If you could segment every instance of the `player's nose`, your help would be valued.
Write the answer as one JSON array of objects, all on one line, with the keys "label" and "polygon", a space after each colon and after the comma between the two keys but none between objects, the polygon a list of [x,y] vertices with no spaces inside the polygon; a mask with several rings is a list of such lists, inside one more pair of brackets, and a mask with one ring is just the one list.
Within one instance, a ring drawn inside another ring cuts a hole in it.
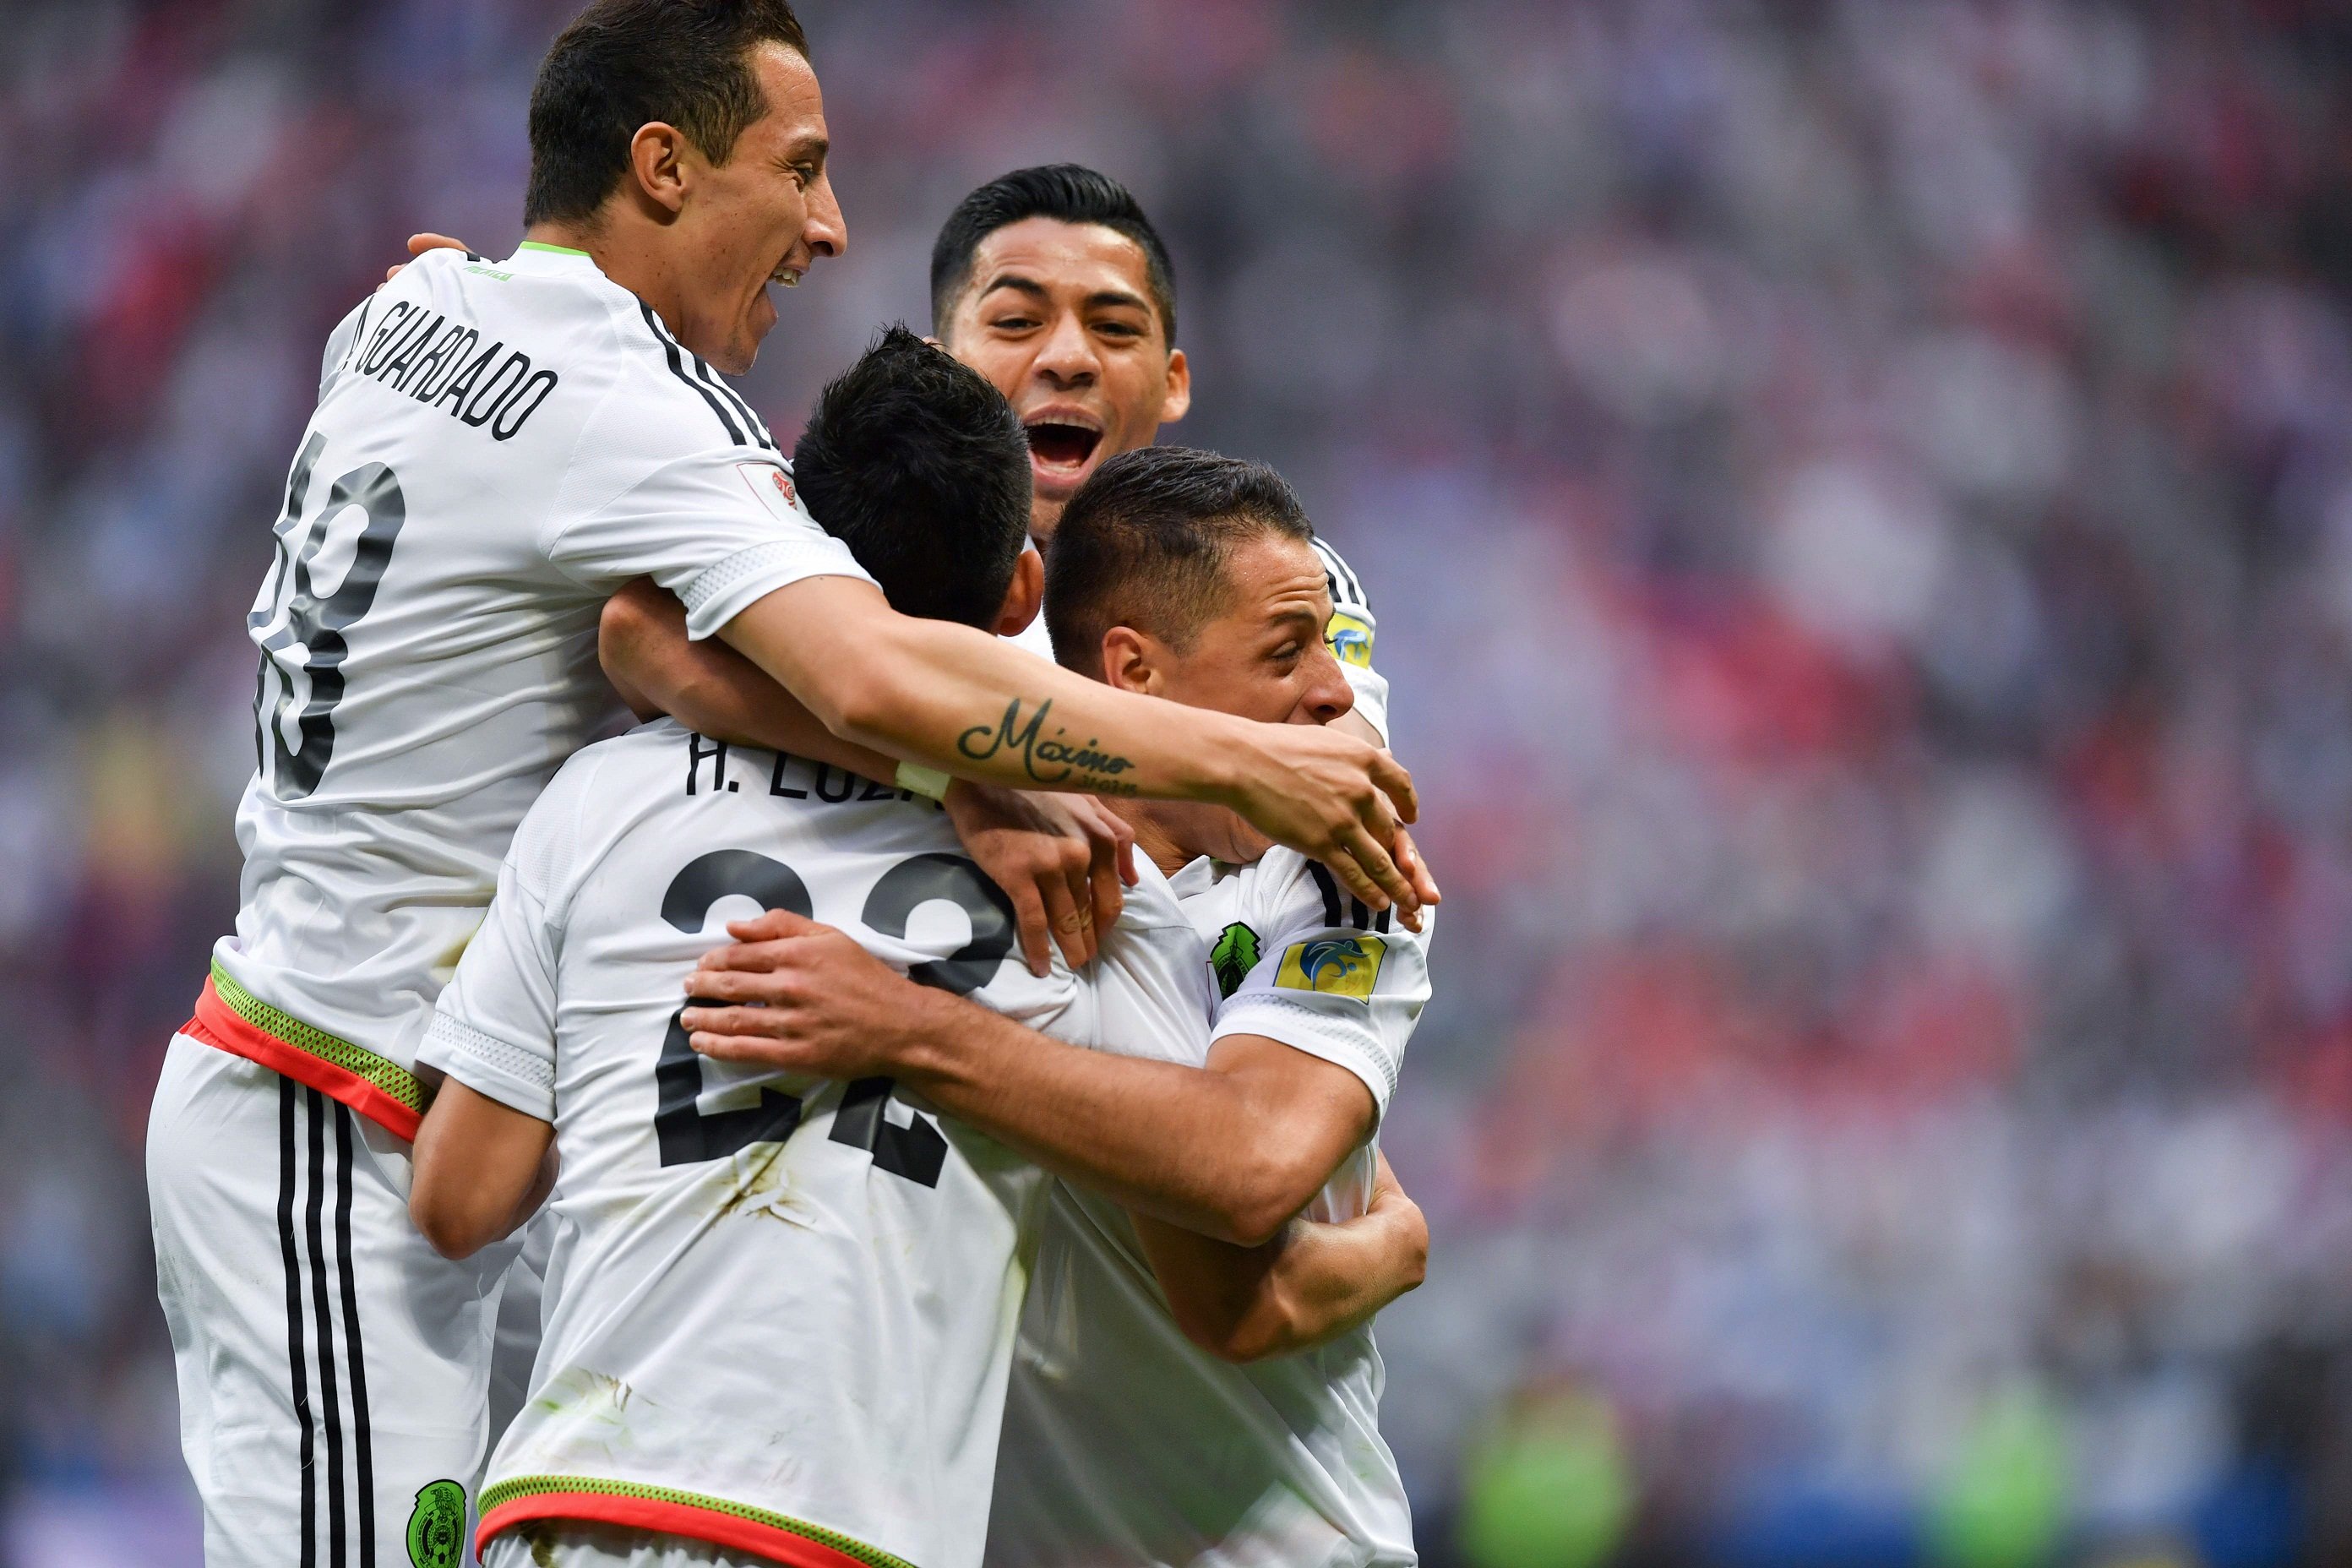
[{"label": "player's nose", "polygon": [[838,258],[845,254],[847,237],[845,219],[828,177],[821,175],[810,187],[803,237],[814,258]]},{"label": "player's nose", "polygon": [[1301,704],[1302,711],[1315,723],[1328,723],[1349,712],[1354,705],[1354,693],[1338,659],[1324,644],[1309,655],[1307,682]]},{"label": "player's nose", "polygon": [[1099,372],[1099,363],[1083,322],[1071,313],[1058,316],[1034,362],[1040,372],[1062,385],[1088,384]]}]

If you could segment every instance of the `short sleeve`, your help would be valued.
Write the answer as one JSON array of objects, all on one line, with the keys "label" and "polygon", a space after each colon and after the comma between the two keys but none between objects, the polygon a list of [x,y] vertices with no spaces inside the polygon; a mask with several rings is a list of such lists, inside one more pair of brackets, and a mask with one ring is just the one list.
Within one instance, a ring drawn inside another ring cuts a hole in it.
[{"label": "short sleeve", "polygon": [[551,813],[562,805],[551,791],[526,818],[499,875],[498,889],[482,926],[463,954],[418,1050],[418,1058],[504,1106],[551,1123],[555,1119],[556,977],[559,941],[548,907]]},{"label": "short sleeve", "polygon": [[824,531],[799,500],[784,460],[740,449],[706,451],[666,464],[586,516],[566,519],[547,543],[549,559],[575,580],[608,590],[647,574],[686,605],[689,637],[709,637],[760,597],[808,577],[835,575],[871,581],[843,543]]},{"label": "short sleeve", "polygon": [[1259,929],[1220,943],[1216,959],[1221,974],[1240,976],[1216,1012],[1213,1039],[1244,1034],[1270,1038],[1345,1068],[1364,1081],[1382,1119],[1394,1092],[1406,1045],[1431,994],[1427,944],[1435,911],[1423,910],[1425,931],[1418,934],[1348,897],[1324,868],[1277,849],[1250,875],[1273,878],[1252,908]]},{"label": "short sleeve", "polygon": [[1370,723],[1384,743],[1389,742],[1388,683],[1372,664],[1378,623],[1359,579],[1335,548],[1318,537],[1313,545],[1323,564],[1334,614],[1327,624],[1326,639],[1355,696],[1354,710]]}]

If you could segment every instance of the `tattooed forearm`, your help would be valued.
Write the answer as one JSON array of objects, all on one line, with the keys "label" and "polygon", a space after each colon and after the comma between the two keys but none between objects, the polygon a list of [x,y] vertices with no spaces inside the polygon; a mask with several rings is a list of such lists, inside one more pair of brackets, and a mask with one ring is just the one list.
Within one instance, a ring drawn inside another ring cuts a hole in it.
[{"label": "tattooed forearm", "polygon": [[1023,701],[1014,698],[995,724],[980,723],[959,736],[958,750],[971,760],[986,762],[1008,748],[1019,753],[1027,776],[1043,784],[1076,783],[1096,793],[1127,795],[1138,794],[1136,785],[1118,777],[1135,765],[1129,757],[1101,751],[1093,736],[1081,744],[1069,742],[1066,730],[1055,725],[1050,736],[1045,732],[1052,700],[1038,704],[1024,724],[1022,721]]}]

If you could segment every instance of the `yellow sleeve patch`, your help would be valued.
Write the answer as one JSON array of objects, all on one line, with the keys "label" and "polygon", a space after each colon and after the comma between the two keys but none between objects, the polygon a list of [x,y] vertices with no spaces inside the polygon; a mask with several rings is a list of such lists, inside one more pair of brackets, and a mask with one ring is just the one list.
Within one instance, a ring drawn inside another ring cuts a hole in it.
[{"label": "yellow sleeve patch", "polygon": [[1371,625],[1349,611],[1334,611],[1327,625],[1326,640],[1335,658],[1342,663],[1359,668],[1370,668],[1374,638]]},{"label": "yellow sleeve patch", "polygon": [[1285,952],[1274,982],[1276,987],[1370,999],[1385,956],[1386,945],[1382,939],[1366,932],[1351,936],[1320,938],[1291,945]]}]

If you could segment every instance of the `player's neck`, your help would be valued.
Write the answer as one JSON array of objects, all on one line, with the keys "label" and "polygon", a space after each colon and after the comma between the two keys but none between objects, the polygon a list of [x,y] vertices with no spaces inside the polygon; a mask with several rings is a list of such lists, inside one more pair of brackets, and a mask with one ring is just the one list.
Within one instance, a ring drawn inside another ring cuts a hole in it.
[{"label": "player's neck", "polygon": [[524,241],[585,254],[608,279],[635,295],[661,317],[674,335],[682,335],[682,314],[676,300],[677,272],[657,251],[630,241],[631,224],[607,216],[595,223],[546,221],[527,226]]},{"label": "player's neck", "polygon": [[1265,847],[1229,809],[1195,803],[1122,799],[1106,802],[1135,828],[1137,848],[1170,877],[1196,859],[1205,857],[1235,864],[1254,860]]}]

